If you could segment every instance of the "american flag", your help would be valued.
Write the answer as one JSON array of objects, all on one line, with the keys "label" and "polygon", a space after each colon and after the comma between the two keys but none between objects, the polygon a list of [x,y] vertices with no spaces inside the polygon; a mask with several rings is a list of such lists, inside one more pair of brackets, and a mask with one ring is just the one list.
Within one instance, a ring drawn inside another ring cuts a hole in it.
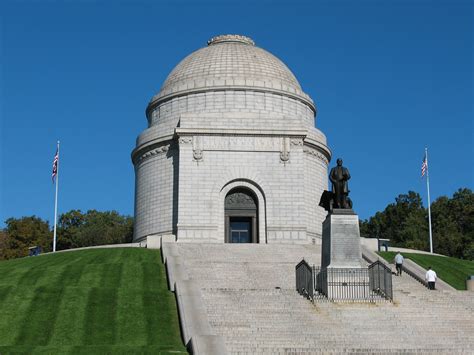
[{"label": "american flag", "polygon": [[53,160],[52,171],[52,179],[53,183],[55,182],[55,178],[57,174],[58,166],[59,155],[58,154],[58,150],[57,150]]},{"label": "american flag", "polygon": [[421,171],[421,177],[423,177],[427,171],[428,167],[427,159],[426,158],[426,153],[425,155],[422,162]]}]

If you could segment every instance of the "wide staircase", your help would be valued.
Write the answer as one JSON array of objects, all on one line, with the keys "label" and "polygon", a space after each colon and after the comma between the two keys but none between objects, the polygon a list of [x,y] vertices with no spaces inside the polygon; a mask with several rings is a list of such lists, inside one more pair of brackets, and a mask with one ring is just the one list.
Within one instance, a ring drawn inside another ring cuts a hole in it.
[{"label": "wide staircase", "polygon": [[474,298],[472,293],[457,291],[430,291],[407,275],[393,278],[394,302],[381,302],[377,304],[317,302],[313,304],[295,291],[295,266],[303,257],[311,264],[320,265],[320,245],[194,244],[177,243],[179,253],[191,278],[199,281],[204,303],[207,309],[209,320],[216,334],[222,336],[230,354],[307,354],[330,353],[424,353],[469,354],[474,353]]}]

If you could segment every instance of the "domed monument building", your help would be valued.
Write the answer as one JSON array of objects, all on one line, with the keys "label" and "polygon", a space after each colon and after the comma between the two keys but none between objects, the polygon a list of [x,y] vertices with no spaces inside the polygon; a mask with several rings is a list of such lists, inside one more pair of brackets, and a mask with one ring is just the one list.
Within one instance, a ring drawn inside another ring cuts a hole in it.
[{"label": "domed monument building", "polygon": [[151,235],[175,235],[179,242],[258,243],[319,243],[322,223],[326,216],[324,209],[318,206],[322,192],[327,189],[327,171],[331,155],[324,134],[315,127],[316,108],[312,100],[302,89],[296,78],[284,63],[267,51],[256,46],[250,38],[237,35],[216,36],[208,41],[208,46],[192,53],[180,62],[169,75],[158,94],[153,97],[146,110],[148,126],[138,137],[132,156],[136,176],[135,195],[135,218],[134,241],[140,241]]},{"label": "domed monument building", "polygon": [[[472,353],[472,297],[438,281],[440,291],[427,291],[422,285],[425,275],[421,266],[406,261],[403,266],[407,276],[392,278],[391,268],[374,253],[376,239],[360,241],[359,216],[353,211],[349,191],[350,172],[340,158],[330,172],[331,189],[328,189],[328,166],[331,156],[324,134],[316,128],[316,107],[285,64],[267,51],[256,46],[250,38],[237,35],[221,35],[208,40],[208,45],[188,55],[174,68],[147,107],[148,127],[138,136],[132,159],[135,169],[135,208],[134,245],[160,250],[166,271],[169,290],[174,292],[183,342],[191,354],[257,354],[389,353]],[[428,302],[430,311],[421,312]],[[426,338],[428,323],[431,336]]]}]

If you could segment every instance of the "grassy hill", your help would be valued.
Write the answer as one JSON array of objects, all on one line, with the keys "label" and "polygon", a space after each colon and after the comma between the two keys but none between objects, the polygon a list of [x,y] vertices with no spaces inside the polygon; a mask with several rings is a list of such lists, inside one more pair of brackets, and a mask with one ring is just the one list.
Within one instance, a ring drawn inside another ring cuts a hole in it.
[{"label": "grassy hill", "polygon": [[94,354],[147,353],[152,354],[187,353],[181,340],[174,294],[168,291],[165,271],[158,251],[136,248],[94,249],[52,254],[0,262],[0,354],[15,353],[65,354],[69,353]]},{"label": "grassy hill", "polygon": [[[409,253],[401,253],[404,257],[409,259],[426,269],[430,266],[437,273],[438,277],[458,290],[466,290],[466,282],[467,276],[474,275],[474,261],[462,260],[455,258],[436,255]],[[380,255],[389,262],[393,262],[396,252],[379,252]]]}]

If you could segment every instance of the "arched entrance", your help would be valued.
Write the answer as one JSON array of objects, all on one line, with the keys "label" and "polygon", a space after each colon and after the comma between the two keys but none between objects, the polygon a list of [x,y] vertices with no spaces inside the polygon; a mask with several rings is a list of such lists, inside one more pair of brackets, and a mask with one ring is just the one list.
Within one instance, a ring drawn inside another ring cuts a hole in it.
[{"label": "arched entrance", "polygon": [[228,243],[258,243],[258,225],[257,221],[258,211],[258,205],[257,198],[251,190],[244,188],[234,188],[226,195],[225,202],[225,241]]}]

